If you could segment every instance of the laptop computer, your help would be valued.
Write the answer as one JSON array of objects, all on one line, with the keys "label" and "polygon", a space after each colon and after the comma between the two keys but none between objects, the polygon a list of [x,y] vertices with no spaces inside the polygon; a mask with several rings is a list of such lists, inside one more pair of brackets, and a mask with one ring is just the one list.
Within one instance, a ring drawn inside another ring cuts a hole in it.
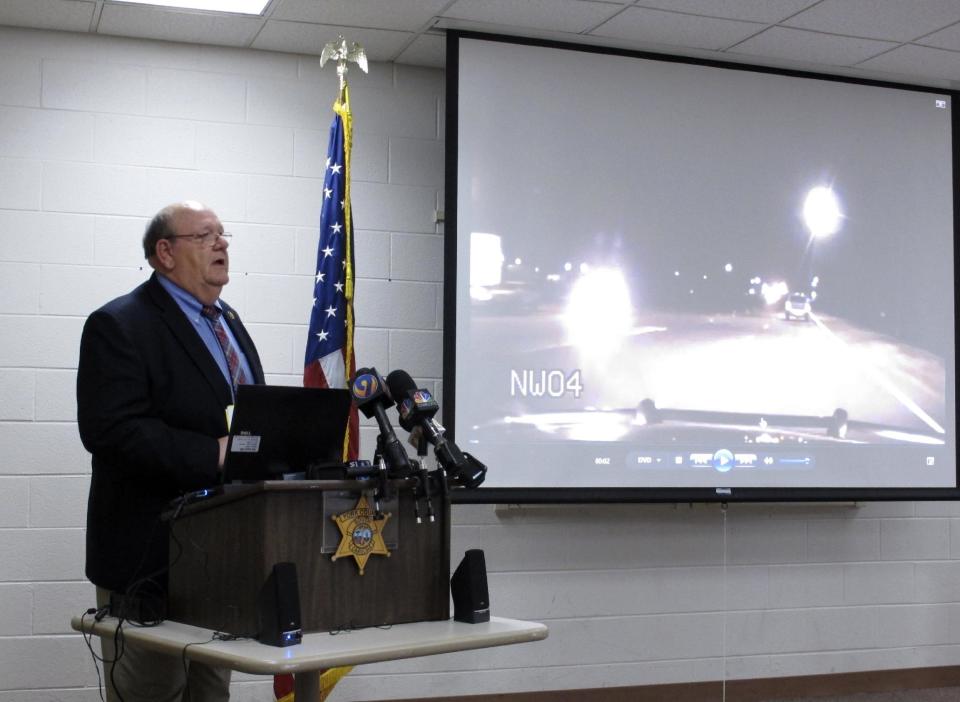
[{"label": "laptop computer", "polygon": [[223,482],[273,480],[281,479],[284,474],[305,472],[309,466],[342,462],[342,454],[351,401],[350,391],[343,389],[327,389],[261,385],[239,385],[230,428],[226,459],[222,475]]}]

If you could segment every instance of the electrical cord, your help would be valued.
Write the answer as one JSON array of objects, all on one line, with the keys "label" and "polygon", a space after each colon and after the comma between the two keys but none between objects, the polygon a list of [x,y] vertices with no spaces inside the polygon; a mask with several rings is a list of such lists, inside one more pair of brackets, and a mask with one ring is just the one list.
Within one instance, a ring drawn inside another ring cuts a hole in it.
[{"label": "electrical cord", "polygon": [[[183,552],[183,547],[175,533],[174,525],[187,501],[185,494],[179,498],[173,513],[169,520],[169,534],[177,549],[175,557],[166,565],[132,581],[123,592],[127,603],[141,598],[141,591],[146,588],[160,588],[154,579],[168,572],[179,560]],[[141,605],[140,619],[131,619],[123,606],[117,614],[118,623],[114,635],[115,657],[111,664],[110,679],[120,702],[124,702],[115,684],[115,671],[117,662],[121,659],[125,650],[125,638],[122,631],[125,622],[132,626],[146,628],[160,625],[164,620],[164,616],[145,621],[142,619],[144,612]],[[149,549],[155,538],[162,520],[158,518],[154,524],[139,563],[134,572],[134,578],[145,565]]]},{"label": "electrical cord", "polygon": [[[184,549],[175,529],[176,521],[189,500],[189,495],[182,495],[177,501],[168,521],[169,535],[176,549],[174,557],[164,566],[144,575],[139,575],[145,565],[150,547],[156,537],[163,520],[159,519],[154,523],[139,562],[129,583],[123,592],[124,601],[114,614],[117,619],[117,625],[113,635],[114,657],[108,660],[96,653],[92,645],[93,633],[84,633],[84,639],[94,660],[101,700],[105,700],[98,662],[106,667],[109,663],[109,680],[119,702],[125,702],[117,687],[115,675],[117,663],[122,659],[125,649],[124,625],[145,628],[157,626],[165,621],[162,615],[154,619],[144,620],[145,611],[141,605],[136,613],[128,611],[132,603],[150,595],[149,590],[157,591],[160,587],[155,579],[171,570],[183,556]],[[215,630],[209,640],[185,644],[181,652],[187,702],[191,695],[188,684],[189,664],[186,654],[188,648],[216,641],[227,641],[256,639],[255,635],[226,633]],[[84,616],[93,615],[97,623],[111,613],[109,605],[98,608],[90,608],[81,617],[81,629]],[[134,614],[140,618],[130,618]]]},{"label": "electrical cord", "polygon": [[[176,552],[173,558],[165,565],[131,582],[124,591],[125,597],[136,599],[141,597],[141,590],[151,587],[158,591],[160,588],[155,579],[171,570],[179,561],[183,554],[183,548],[174,528],[176,521],[187,501],[187,495],[179,497],[173,513],[168,520],[169,535],[176,548]],[[154,619],[144,620],[143,616],[144,612],[141,606],[140,619],[131,619],[127,613],[122,617],[133,626],[144,627],[156,626],[164,621],[165,617],[161,615]],[[148,547],[155,537],[158,527],[162,520],[158,520],[155,524],[147,543]],[[148,549],[145,549],[143,556],[134,575],[143,567]],[[148,592],[146,596],[152,596]]]},{"label": "electrical cord", "polygon": [[373,628],[385,631],[392,629],[392,624],[376,625],[363,626],[363,627],[356,626],[351,622],[338,626],[327,633],[332,636],[352,633],[356,631]]},{"label": "electrical cord", "polygon": [[89,608],[81,615],[80,620],[81,635],[93,659],[98,681],[98,691],[102,702],[104,701],[103,681],[101,677],[98,663],[102,663],[107,674],[106,668],[109,663],[109,676],[110,682],[119,700],[123,702],[123,698],[116,687],[114,675],[115,667],[123,652],[123,640],[121,635],[118,643],[119,624],[114,633],[114,656],[110,659],[96,653],[92,643],[93,637],[92,626],[89,632],[85,630],[84,623],[85,616],[93,616],[95,622],[100,622],[109,612],[109,605],[98,608]]},{"label": "electrical cord", "polygon": [[117,627],[114,632],[113,642],[114,646],[114,657],[111,662],[110,671],[110,684],[119,701],[124,702],[124,699],[117,686],[115,676],[117,662],[121,659],[125,651],[125,640],[122,633],[122,626],[123,620],[121,615],[118,619]]},{"label": "electrical cord", "polygon": [[189,679],[189,663],[186,655],[187,649],[191,646],[197,646],[209,643],[215,640],[215,633],[206,641],[189,643],[183,646],[181,653],[181,659],[184,676],[184,688],[186,692],[186,698],[187,702],[191,702],[192,694],[190,690]]},{"label": "electrical cord", "polygon": [[93,647],[92,643],[93,635],[92,631],[89,633],[85,631],[84,622],[84,618],[93,614],[95,622],[102,619],[98,612],[109,608],[102,607],[99,611],[97,608],[90,608],[80,616],[80,623],[81,635],[91,654],[94,660],[94,668],[97,676],[98,684],[98,691],[101,702],[105,702],[103,686],[98,662],[106,663],[102,656],[98,656]]},{"label": "electrical cord", "polygon": [[[154,524],[148,537],[140,560],[129,583],[123,593],[125,606],[119,607],[116,613],[117,625],[113,635],[114,654],[111,660],[96,654],[92,644],[93,633],[83,633],[85,642],[93,658],[97,674],[100,697],[104,701],[103,686],[98,663],[102,663],[114,692],[120,702],[124,702],[124,698],[117,687],[115,674],[117,664],[123,657],[125,650],[125,638],[123,634],[124,623],[137,627],[155,627],[164,621],[163,616],[145,622],[142,618],[144,612],[142,606],[138,613],[142,619],[131,619],[127,610],[130,603],[141,598],[141,591],[145,589],[159,590],[159,586],[154,579],[168,572],[179,560],[183,553],[183,548],[173,529],[175,523],[187,501],[187,495],[180,497],[169,520],[169,533],[177,549],[175,557],[166,565],[145,575],[137,577],[144,566],[151,546],[155,539],[162,521],[159,517]],[[110,613],[110,605],[97,608],[89,608],[81,617],[81,629],[83,629],[83,619],[93,614],[95,622],[99,622]],[[109,663],[109,672],[105,670]]]},{"label": "electrical cord", "polygon": [[186,653],[189,647],[204,645],[216,641],[234,641],[252,639],[256,638],[248,635],[242,635],[230,634],[218,631],[214,631],[209,639],[205,641],[186,643],[181,650],[181,661],[184,673],[186,697],[186,702],[191,702],[191,694],[189,683],[189,662]]}]

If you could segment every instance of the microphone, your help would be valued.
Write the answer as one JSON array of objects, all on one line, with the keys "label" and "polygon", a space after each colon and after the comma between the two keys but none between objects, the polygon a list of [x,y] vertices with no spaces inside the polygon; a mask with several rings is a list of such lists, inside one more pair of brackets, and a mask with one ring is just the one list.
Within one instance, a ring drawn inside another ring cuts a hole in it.
[{"label": "microphone", "polygon": [[444,435],[445,429],[433,419],[440,407],[429,391],[417,387],[410,375],[405,371],[397,369],[388,375],[386,382],[392,396],[397,399],[401,426],[409,432],[421,431],[423,436],[433,445],[436,458],[447,474],[463,483],[468,488],[475,488],[484,481],[487,467],[469,454],[461,451],[453,442],[446,439]]},{"label": "microphone", "polygon": [[358,409],[368,418],[374,417],[379,427],[378,447],[382,449],[386,461],[393,471],[405,475],[411,469],[410,462],[405,450],[396,435],[386,415],[385,409],[395,404],[388,387],[374,367],[359,369],[351,385],[351,392]]}]

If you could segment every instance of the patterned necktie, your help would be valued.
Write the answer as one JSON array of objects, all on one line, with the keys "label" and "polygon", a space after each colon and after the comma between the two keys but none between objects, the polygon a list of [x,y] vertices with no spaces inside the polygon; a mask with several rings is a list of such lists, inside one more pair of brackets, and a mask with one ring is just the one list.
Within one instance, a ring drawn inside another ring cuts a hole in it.
[{"label": "patterned necktie", "polygon": [[221,311],[218,307],[204,305],[202,309],[202,315],[210,320],[216,337],[226,358],[233,387],[242,384],[248,384],[249,380],[241,365],[239,355],[230,340],[220,320]]}]

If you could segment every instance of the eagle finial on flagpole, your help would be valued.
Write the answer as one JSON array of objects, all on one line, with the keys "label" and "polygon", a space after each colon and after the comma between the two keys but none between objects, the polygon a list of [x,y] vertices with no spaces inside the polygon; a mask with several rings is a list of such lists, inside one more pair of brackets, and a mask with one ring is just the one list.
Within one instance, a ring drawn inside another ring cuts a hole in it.
[{"label": "eagle finial on flagpole", "polygon": [[367,58],[364,49],[354,41],[349,45],[341,34],[337,41],[329,42],[324,46],[320,58],[321,69],[329,59],[337,60],[337,72],[339,80],[339,90],[342,95],[346,83],[347,63],[350,61],[355,62],[364,73],[368,72]]}]

